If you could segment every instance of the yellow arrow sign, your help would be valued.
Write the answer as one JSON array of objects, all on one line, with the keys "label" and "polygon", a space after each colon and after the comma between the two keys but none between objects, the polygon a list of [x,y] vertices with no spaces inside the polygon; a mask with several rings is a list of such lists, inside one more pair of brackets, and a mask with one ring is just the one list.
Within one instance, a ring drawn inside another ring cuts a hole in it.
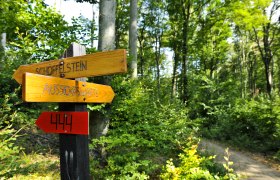
[{"label": "yellow arrow sign", "polygon": [[27,102],[65,102],[88,103],[111,103],[113,99],[115,94],[110,86],[103,85],[79,81],[60,78],[29,73],[25,73],[23,77],[23,86],[22,90],[23,100]]},{"label": "yellow arrow sign", "polygon": [[126,55],[126,51],[123,49],[119,50],[102,52],[81,56],[71,57],[59,60],[55,60],[47,61],[39,63],[27,65],[21,65],[14,73],[13,77],[18,83],[22,83],[23,74],[26,72],[44,75],[65,78],[75,78],[97,76],[106,75],[118,73],[123,73],[127,71]]}]

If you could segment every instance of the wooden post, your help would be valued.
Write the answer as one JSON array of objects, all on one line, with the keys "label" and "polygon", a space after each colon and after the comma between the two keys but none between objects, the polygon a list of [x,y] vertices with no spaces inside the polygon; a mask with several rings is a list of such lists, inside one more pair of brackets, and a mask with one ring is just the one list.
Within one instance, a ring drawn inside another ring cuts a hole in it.
[{"label": "wooden post", "polygon": [[[89,148],[88,135],[59,134],[60,150],[60,162],[61,180],[90,180],[89,161]],[[79,103],[59,103],[59,111],[87,111],[87,105]],[[85,55],[85,47],[75,43],[73,43],[67,50],[62,57],[71,57],[76,56]],[[86,81],[86,78],[78,78],[79,81]]]}]

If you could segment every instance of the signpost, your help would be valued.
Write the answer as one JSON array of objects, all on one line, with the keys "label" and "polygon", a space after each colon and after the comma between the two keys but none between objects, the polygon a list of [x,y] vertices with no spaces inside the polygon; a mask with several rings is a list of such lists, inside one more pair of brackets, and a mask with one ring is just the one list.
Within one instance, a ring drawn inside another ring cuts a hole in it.
[{"label": "signpost", "polygon": [[88,117],[88,112],[72,112],[66,111],[64,112],[43,112],[39,117],[36,122],[36,125],[45,132],[48,133],[56,133],[75,134],[88,135],[89,133],[89,124],[88,120],[89,116]]},{"label": "signpost", "polygon": [[115,94],[110,86],[91,83],[54,77],[49,76],[45,76],[31,73],[25,73],[24,75],[23,82],[22,87],[23,85],[23,100],[27,102],[64,102],[87,103],[111,103],[113,99]]},{"label": "signpost", "polygon": [[[60,150],[60,164],[61,180],[67,180],[71,179],[76,180],[81,179],[86,180],[90,180],[89,155],[89,142],[88,135],[63,134],[59,134]],[[87,103],[59,103],[59,111],[72,111],[87,112]],[[86,53],[85,47],[75,43],[74,43],[64,52],[64,58],[76,56],[85,55]],[[80,81],[86,82],[86,78],[79,78],[79,82]]]},{"label": "signpost", "polygon": [[[85,77],[107,75],[118,73],[124,73],[127,71],[126,54],[125,50],[119,50],[95,53],[89,55],[85,55],[85,47],[74,43],[66,52],[68,56],[63,59],[47,61],[34,64],[20,66],[15,72],[13,77],[17,82],[23,86],[22,91],[24,101],[29,102],[59,102],[59,112],[43,112],[36,122],[37,126],[47,133],[59,133],[60,149],[60,161],[61,179],[77,179],[90,180],[89,167],[89,150],[88,143],[89,125],[87,107],[86,103],[111,103],[114,97],[114,92],[110,86],[84,82]],[[64,78],[79,78],[75,80],[62,79]]]},{"label": "signpost", "polygon": [[19,84],[23,84],[22,83],[23,74],[27,72],[50,76],[65,78],[74,78],[87,77],[107,75],[119,73],[125,73],[127,70],[126,55],[126,51],[123,49],[119,50],[109,51],[104,52],[100,52],[83,56],[69,57],[59,60],[55,60],[47,61],[39,63],[26,65],[22,65],[17,69],[13,75],[13,77]]}]

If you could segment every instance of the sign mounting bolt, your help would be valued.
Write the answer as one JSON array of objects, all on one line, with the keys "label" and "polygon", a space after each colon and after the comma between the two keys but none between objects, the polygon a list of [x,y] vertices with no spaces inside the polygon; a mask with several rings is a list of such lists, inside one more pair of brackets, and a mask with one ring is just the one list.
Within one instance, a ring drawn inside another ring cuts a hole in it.
[{"label": "sign mounting bolt", "polygon": [[60,65],[64,65],[64,61],[60,61]]},{"label": "sign mounting bolt", "polygon": [[65,74],[61,73],[63,74],[60,74],[60,77],[63,78],[65,77]]}]

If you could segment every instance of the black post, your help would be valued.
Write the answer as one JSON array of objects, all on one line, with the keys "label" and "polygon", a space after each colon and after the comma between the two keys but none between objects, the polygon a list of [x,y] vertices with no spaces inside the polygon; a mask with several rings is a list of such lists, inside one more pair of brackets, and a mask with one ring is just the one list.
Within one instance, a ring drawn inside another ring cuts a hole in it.
[{"label": "black post", "polygon": [[[60,162],[61,180],[90,180],[89,163],[89,148],[88,135],[59,134],[60,150]],[[87,105],[83,103],[84,104],[78,103],[59,103],[59,111],[87,111]],[[67,50],[62,57],[70,57],[82,55],[85,55],[85,49],[83,46],[73,43]],[[80,81],[85,81],[85,78],[79,78]]]}]

